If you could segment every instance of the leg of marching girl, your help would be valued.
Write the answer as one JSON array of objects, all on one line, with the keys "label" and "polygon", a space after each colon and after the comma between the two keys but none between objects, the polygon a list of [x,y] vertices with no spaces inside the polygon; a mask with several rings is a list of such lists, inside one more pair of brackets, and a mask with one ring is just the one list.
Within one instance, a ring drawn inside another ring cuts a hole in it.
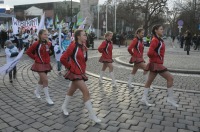
[{"label": "leg of marching girl", "polygon": [[109,71],[112,81],[112,87],[116,87],[117,85],[116,84],[115,75],[114,77],[113,67],[112,63],[108,63],[107,66],[109,67]]},{"label": "leg of marching girl", "polygon": [[97,123],[100,123],[101,121],[101,120],[97,118],[96,114],[93,109],[92,106],[92,104],[90,98],[89,92],[85,83],[83,80],[75,80],[77,81],[72,81],[72,82],[66,96],[63,104],[61,108],[64,114],[65,115],[69,115],[68,109],[67,108],[70,102],[71,98],[76,90],[79,89],[80,89],[80,90],[83,94],[83,99],[85,106],[88,111],[89,115],[89,118],[93,121]]},{"label": "leg of marching girl", "polygon": [[172,89],[173,83],[173,76],[169,73],[171,72],[167,71],[159,74],[161,75],[161,76],[167,80],[167,89],[168,93],[167,102],[176,107],[180,107],[179,106],[174,99],[173,92],[173,87]]},{"label": "leg of marching girl", "polygon": [[40,79],[36,88],[35,87],[35,91],[34,91],[37,98],[40,98],[40,91],[43,87],[44,95],[45,93],[45,98],[48,104],[52,105],[53,104],[55,103],[51,100],[49,93],[48,80],[47,73],[43,72],[40,73],[38,73],[40,77]]},{"label": "leg of marching girl", "polygon": [[99,83],[102,84],[103,82],[103,75],[107,67],[107,64],[105,63],[103,63],[103,66],[101,71],[100,72]]}]

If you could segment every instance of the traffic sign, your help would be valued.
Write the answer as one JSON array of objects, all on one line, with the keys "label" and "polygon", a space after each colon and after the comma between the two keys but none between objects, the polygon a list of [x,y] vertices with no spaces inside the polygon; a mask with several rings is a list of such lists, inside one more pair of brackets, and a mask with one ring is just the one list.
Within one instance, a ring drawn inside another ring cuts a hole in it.
[{"label": "traffic sign", "polygon": [[179,20],[178,23],[179,26],[183,26],[184,23],[183,20]]}]

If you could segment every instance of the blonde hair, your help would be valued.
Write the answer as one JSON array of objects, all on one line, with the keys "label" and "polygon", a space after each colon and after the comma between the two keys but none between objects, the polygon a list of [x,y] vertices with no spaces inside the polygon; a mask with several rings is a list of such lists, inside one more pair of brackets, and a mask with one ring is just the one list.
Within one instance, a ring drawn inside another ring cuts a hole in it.
[{"label": "blonde hair", "polygon": [[111,34],[113,34],[113,32],[109,31],[107,31],[104,36],[106,38]]}]

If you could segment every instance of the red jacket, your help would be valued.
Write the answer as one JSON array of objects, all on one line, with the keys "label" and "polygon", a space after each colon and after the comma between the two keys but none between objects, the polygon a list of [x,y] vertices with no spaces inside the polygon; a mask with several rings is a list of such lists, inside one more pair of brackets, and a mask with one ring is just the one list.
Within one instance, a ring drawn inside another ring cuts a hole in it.
[{"label": "red jacket", "polygon": [[165,46],[164,41],[161,39],[155,36],[151,39],[153,40],[151,41],[149,50],[147,54],[149,58],[149,61],[153,63],[163,64],[164,62]]},{"label": "red jacket", "polygon": [[84,45],[83,45],[76,43],[72,42],[67,49],[63,54],[64,55],[62,55],[60,60],[63,65],[73,73],[78,75],[83,74],[85,74],[86,69],[87,53],[86,49],[85,49]]},{"label": "red jacket", "polygon": [[39,44],[39,43],[37,40],[35,43],[34,42],[30,48],[29,46],[29,48],[26,52],[26,53],[30,58],[34,59],[36,63],[40,63],[49,64],[50,62],[50,51],[51,43],[49,42],[46,44]]},{"label": "red jacket", "polygon": [[128,48],[128,51],[133,57],[138,58],[143,58],[144,45],[143,41],[136,37],[137,38],[134,38]]},{"label": "red jacket", "polygon": [[102,52],[102,58],[105,59],[112,59],[112,53],[113,45],[111,41],[110,41],[104,40],[106,41],[103,41],[101,45],[98,47],[98,50],[101,54]]}]

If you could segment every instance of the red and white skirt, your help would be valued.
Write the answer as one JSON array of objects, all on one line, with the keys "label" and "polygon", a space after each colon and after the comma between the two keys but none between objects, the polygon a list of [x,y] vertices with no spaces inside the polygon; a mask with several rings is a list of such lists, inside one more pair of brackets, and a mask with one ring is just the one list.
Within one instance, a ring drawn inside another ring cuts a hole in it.
[{"label": "red and white skirt", "polygon": [[52,70],[52,66],[49,64],[48,64],[34,63],[31,68],[32,71],[37,72],[50,72]]},{"label": "red and white skirt", "polygon": [[104,63],[113,63],[114,62],[113,59],[106,59],[102,57],[100,57],[99,62]]},{"label": "red and white skirt", "polygon": [[132,63],[137,64],[144,62],[145,62],[143,58],[131,57],[130,61],[129,62],[130,64],[134,64]]},{"label": "red and white skirt", "polygon": [[88,77],[84,74],[78,74],[80,75],[76,74],[75,74],[70,71],[69,71],[64,75],[65,79],[67,79],[71,81],[80,80],[87,81],[88,79]]},{"label": "red and white skirt", "polygon": [[145,70],[149,71],[150,70],[152,72],[161,73],[169,70],[164,66],[163,65],[163,64],[152,63],[148,63],[145,69]]}]

